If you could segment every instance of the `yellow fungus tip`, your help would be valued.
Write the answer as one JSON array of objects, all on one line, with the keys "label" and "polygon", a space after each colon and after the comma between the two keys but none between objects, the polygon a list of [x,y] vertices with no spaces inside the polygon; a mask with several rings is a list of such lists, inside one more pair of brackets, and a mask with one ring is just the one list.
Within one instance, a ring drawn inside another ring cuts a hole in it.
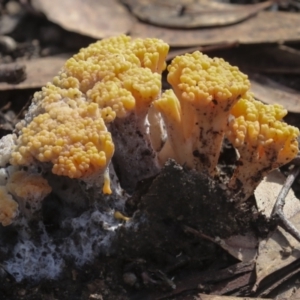
[{"label": "yellow fungus tip", "polygon": [[122,212],[116,211],[114,213],[114,218],[119,220],[126,221],[126,222],[130,220],[131,218],[125,216],[121,213]]}]

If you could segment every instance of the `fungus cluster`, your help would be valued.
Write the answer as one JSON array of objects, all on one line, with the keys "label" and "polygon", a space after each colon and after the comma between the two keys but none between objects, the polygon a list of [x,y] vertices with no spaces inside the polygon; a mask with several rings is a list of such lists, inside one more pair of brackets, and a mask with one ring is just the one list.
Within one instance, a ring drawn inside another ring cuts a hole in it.
[{"label": "fungus cluster", "polygon": [[[58,75],[39,92],[34,95],[33,101],[25,118],[16,128],[17,137],[10,139],[15,144],[9,154],[0,147],[0,152],[18,170],[25,166],[34,171],[39,167],[58,176],[65,176],[84,182],[89,186],[100,186],[103,194],[109,194],[115,191],[110,185],[110,174],[115,170],[123,188],[131,192],[139,180],[155,175],[169,158],[175,159],[178,163],[212,176],[218,176],[217,164],[225,135],[240,154],[233,177],[229,180],[228,189],[234,191],[243,186],[242,201],[250,196],[257,184],[267,172],[292,160],[298,153],[297,137],[299,130],[282,122],[286,112],[280,105],[265,105],[255,100],[249,93],[250,83],[246,75],[222,59],[209,57],[197,51],[193,53],[176,57],[168,67],[167,80],[173,88],[161,93],[161,73],[166,67],[165,61],[169,46],[160,39],[134,39],[121,34],[121,36],[105,39],[90,45],[68,60]],[[27,203],[30,198],[37,210],[42,199],[51,192],[51,188],[47,182],[33,178],[32,171],[24,172],[9,176],[8,184],[1,186],[0,219],[2,225],[9,225],[17,215],[18,205],[26,198]],[[34,187],[27,183],[26,178],[35,182]],[[18,182],[22,185],[26,183],[27,188],[18,186]]]}]

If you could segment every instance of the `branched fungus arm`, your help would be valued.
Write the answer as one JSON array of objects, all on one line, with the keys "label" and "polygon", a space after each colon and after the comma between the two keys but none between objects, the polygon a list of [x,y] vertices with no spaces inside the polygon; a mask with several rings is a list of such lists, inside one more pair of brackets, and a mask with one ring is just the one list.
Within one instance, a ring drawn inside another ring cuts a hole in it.
[{"label": "branched fungus arm", "polygon": [[18,209],[18,204],[12,197],[8,192],[5,186],[0,186],[0,222],[3,226],[7,226],[10,225],[18,214],[19,210]]},{"label": "branched fungus arm", "polygon": [[292,160],[298,154],[298,145],[297,138],[299,134],[298,128],[289,125],[281,120],[288,113],[281,105],[266,105],[261,102],[255,100],[251,94],[247,93],[244,97],[237,102],[230,112],[232,116],[229,121],[228,128],[226,135],[229,140],[238,151],[240,156],[233,176],[228,185],[235,195],[239,194],[240,199],[245,200],[251,195],[256,187],[266,174],[272,170],[285,164]]},{"label": "branched fungus arm", "polygon": [[[156,107],[163,115],[166,122],[166,127],[173,132],[170,143],[174,145],[174,152],[177,153],[178,162],[181,164],[186,164],[190,167],[214,175],[215,173],[228,118],[231,108],[238,100],[249,88],[250,84],[247,76],[240,72],[237,67],[233,67],[222,59],[214,58],[212,59],[198,51],[191,54],[176,57],[168,67],[168,80],[174,90],[175,95],[168,91],[162,98],[161,103],[157,102]],[[166,111],[162,103],[167,101],[174,106],[179,107],[180,122],[176,121],[177,129],[173,129],[171,118],[167,116]],[[178,142],[175,141],[175,130],[178,135]]]}]

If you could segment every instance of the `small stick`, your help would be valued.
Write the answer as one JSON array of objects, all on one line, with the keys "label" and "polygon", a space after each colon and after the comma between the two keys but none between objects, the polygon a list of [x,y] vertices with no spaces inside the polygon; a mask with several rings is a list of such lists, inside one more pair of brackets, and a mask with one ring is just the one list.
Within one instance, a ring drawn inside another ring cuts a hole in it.
[{"label": "small stick", "polygon": [[289,233],[298,241],[300,242],[300,232],[287,218],[284,214],[283,212],[283,208],[285,204],[285,199],[290,189],[298,174],[300,169],[299,166],[294,166],[287,178],[278,196],[272,212],[271,217],[279,220],[279,225]]}]

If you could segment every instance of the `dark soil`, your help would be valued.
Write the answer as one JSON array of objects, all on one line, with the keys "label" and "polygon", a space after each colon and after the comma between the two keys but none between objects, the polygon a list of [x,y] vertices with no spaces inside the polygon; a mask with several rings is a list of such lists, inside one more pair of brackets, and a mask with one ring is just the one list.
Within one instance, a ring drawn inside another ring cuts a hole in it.
[{"label": "dark soil", "polygon": [[[237,234],[245,234],[251,232],[258,235],[268,227],[267,222],[258,222],[258,214],[251,201],[242,206],[230,202],[217,182],[204,175],[185,169],[174,162],[170,161],[157,177],[141,183],[139,188],[128,202],[128,213],[135,211],[132,220],[121,227],[113,243],[109,257],[99,254],[98,258],[91,264],[78,269],[69,261],[58,281],[44,281],[37,284],[27,281],[18,284],[7,274],[3,274],[3,278],[0,288],[0,299],[102,299],[92,298],[91,294],[100,295],[105,299],[144,299],[148,292],[155,290],[164,293],[173,291],[179,278],[199,270],[219,270],[238,262],[211,240],[218,237],[222,239]],[[203,235],[202,238],[192,233],[193,231]]]}]

